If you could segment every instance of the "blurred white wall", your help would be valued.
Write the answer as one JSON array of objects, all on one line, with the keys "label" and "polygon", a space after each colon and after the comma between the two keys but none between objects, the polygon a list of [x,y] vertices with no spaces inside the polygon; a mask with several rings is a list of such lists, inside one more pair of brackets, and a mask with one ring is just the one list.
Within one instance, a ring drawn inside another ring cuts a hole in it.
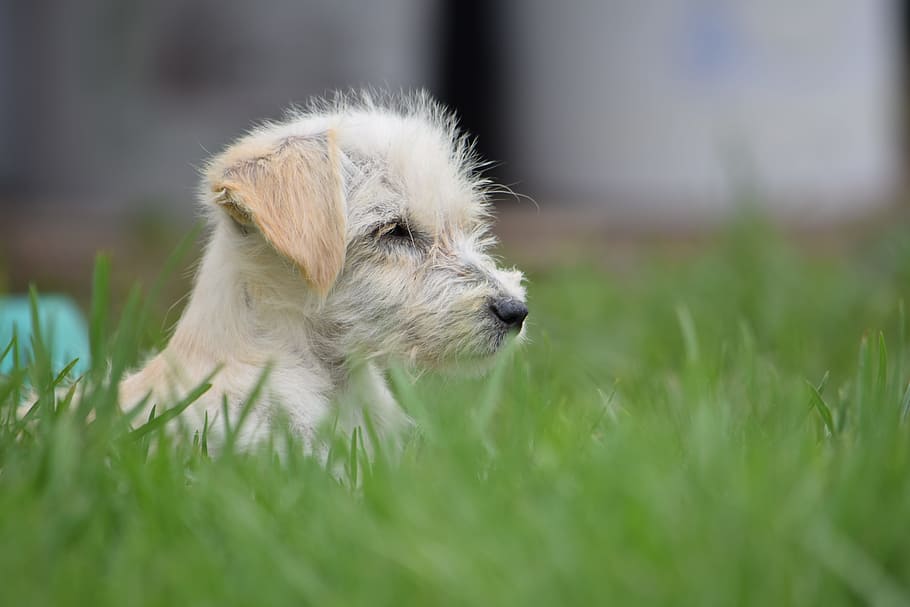
[{"label": "blurred white wall", "polygon": [[27,199],[111,209],[148,206],[193,213],[197,170],[205,158],[258,121],[278,117],[290,105],[333,90],[370,85],[408,88],[425,86],[434,76],[436,58],[431,49],[437,24],[437,0],[331,0],[278,0],[274,2],[203,0],[116,0],[40,0],[4,5],[11,16],[6,22],[14,37],[0,44],[0,59],[15,53],[16,77],[4,77],[4,62],[0,60],[0,99],[19,98],[14,115],[0,110],[0,116],[19,123],[0,152],[16,149],[18,158],[5,164],[27,188]]},{"label": "blurred white wall", "polygon": [[550,207],[606,209],[650,222],[700,221],[717,217],[747,190],[778,212],[821,218],[862,212],[889,198],[899,178],[900,19],[896,0],[493,0],[277,0],[265,4],[251,0],[79,0],[0,1],[0,205],[17,205],[23,200],[116,209],[160,207],[192,214],[196,166],[256,120],[279,117],[282,108],[333,89],[366,86],[442,89],[481,137],[481,147],[503,163],[491,173]]},{"label": "blurred white wall", "polygon": [[763,202],[786,214],[814,217],[855,213],[887,199],[898,179],[898,17],[896,4],[889,0],[619,0],[552,2],[545,0],[509,0],[511,24],[505,71],[509,81],[506,120],[511,168],[542,200],[559,200],[562,204],[596,205],[666,221],[695,220],[728,208],[743,189],[754,189]]}]

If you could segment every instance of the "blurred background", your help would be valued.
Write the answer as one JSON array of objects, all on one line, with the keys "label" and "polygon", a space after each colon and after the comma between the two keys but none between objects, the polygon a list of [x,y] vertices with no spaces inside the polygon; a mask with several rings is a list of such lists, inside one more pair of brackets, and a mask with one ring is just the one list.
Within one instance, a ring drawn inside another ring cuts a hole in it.
[{"label": "blurred background", "polygon": [[260,119],[280,117],[285,107],[331,91],[362,88],[427,89],[460,114],[464,127],[478,137],[481,153],[499,162],[491,175],[538,203],[509,198],[498,202],[503,245],[519,257],[604,256],[644,243],[688,241],[712,233],[747,206],[806,237],[839,241],[846,235],[903,219],[906,155],[904,84],[910,47],[906,3],[893,0],[738,0],[496,0],[278,0],[274,1],[0,0],[0,289],[21,290],[30,282],[86,294],[94,251],[107,248],[131,278],[156,271],[167,252],[194,223],[197,170],[205,158]]}]

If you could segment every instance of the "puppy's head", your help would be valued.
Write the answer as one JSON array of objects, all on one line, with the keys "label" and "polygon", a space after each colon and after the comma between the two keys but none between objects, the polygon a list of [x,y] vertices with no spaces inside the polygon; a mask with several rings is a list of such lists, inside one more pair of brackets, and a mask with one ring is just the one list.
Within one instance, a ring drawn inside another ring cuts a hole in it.
[{"label": "puppy's head", "polygon": [[[492,245],[484,181],[476,176],[477,163],[466,138],[458,133],[453,119],[424,97],[398,103],[397,108],[368,102],[339,104],[292,116],[287,122],[263,126],[230,147],[210,164],[206,176],[206,204],[218,210],[219,229],[231,231],[239,249],[249,252],[242,263],[258,268],[261,276],[282,276],[280,268],[296,270],[293,280],[307,288],[285,293],[281,306],[305,309],[313,330],[324,332],[347,355],[401,359],[423,365],[440,366],[451,362],[483,360],[498,351],[510,337],[521,336],[527,309],[520,271],[500,269],[487,251]],[[263,243],[263,249],[249,246],[249,241]]]}]

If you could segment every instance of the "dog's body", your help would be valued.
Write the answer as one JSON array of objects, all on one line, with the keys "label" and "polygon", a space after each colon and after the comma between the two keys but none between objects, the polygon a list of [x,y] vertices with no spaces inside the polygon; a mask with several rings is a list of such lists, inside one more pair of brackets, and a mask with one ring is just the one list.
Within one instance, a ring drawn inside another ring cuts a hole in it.
[{"label": "dog's body", "polygon": [[182,415],[191,428],[201,429],[207,416],[210,442],[216,449],[223,434],[222,411],[233,421],[265,370],[269,369],[261,400],[251,408],[239,440],[244,446],[264,439],[280,419],[313,448],[316,429],[329,418],[341,421],[343,429],[359,423],[365,409],[379,434],[390,436],[409,423],[387,388],[381,369],[398,362],[425,368],[481,363],[497,352],[510,334],[519,334],[526,312],[520,272],[499,270],[485,251],[491,244],[487,229],[486,183],[475,176],[477,165],[466,139],[458,134],[453,120],[424,97],[399,102],[399,109],[366,101],[338,103],[257,128],[213,160],[206,171],[201,198],[212,225],[212,234],[187,307],[167,348],[121,385],[121,402],[127,408],[147,397],[146,408],[173,405],[220,367],[210,381],[213,386]]}]

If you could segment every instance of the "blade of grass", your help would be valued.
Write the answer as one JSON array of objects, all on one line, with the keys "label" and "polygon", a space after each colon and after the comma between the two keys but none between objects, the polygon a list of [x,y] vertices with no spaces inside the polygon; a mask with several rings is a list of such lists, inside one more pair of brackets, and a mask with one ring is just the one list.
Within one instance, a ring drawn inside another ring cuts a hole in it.
[{"label": "blade of grass", "polygon": [[53,412],[56,395],[53,388],[53,375],[51,354],[44,333],[40,316],[40,297],[36,286],[32,284],[29,289],[29,303],[32,327],[32,332],[30,341],[32,356],[32,360],[29,366],[32,384],[37,392],[36,411],[45,411],[49,414]]},{"label": "blade of grass", "polygon": [[899,302],[898,311],[898,325],[897,346],[895,360],[895,371],[892,380],[895,386],[895,393],[899,392],[903,386],[901,385],[904,374],[906,325],[905,306],[903,299]]},{"label": "blade of grass", "polygon": [[498,358],[492,372],[486,381],[481,399],[472,416],[476,429],[488,454],[493,455],[497,452],[490,430],[491,423],[501,400],[501,396],[504,384],[505,371],[511,359],[515,344],[511,344]]},{"label": "blade of grass", "polygon": [[[231,432],[227,437],[225,443],[225,451],[229,452],[234,448],[236,439],[240,432],[243,425],[247,420],[253,408],[258,402],[272,369],[271,365],[268,365],[262,372],[247,397],[242,404],[239,414]],[[226,409],[227,404],[226,401],[224,404]]]},{"label": "blade of grass", "polygon": [[6,358],[11,353],[12,349],[18,345],[18,337],[14,334],[9,343],[4,350],[0,355],[0,363],[1,365]]},{"label": "blade of grass", "polygon": [[209,422],[208,411],[205,411],[204,416],[204,422],[202,431],[201,442],[201,452],[203,456],[208,456],[208,439]]},{"label": "blade of grass", "polygon": [[834,421],[830,409],[821,394],[821,390],[828,378],[827,372],[818,388],[806,379],[806,383],[810,391],[810,407],[814,408],[819,414],[823,422],[827,436],[832,436],[835,432]]},{"label": "blade of grass", "polygon": [[855,400],[854,405],[857,415],[857,421],[862,424],[865,418],[866,400],[868,397],[869,387],[872,382],[870,375],[871,373],[870,354],[867,334],[863,336],[860,343],[856,376],[855,389]]},{"label": "blade of grass", "polygon": [[[159,299],[162,291],[167,281],[175,272],[179,264],[184,258],[198,238],[203,228],[203,223],[197,222],[184,236],[168,256],[150,288],[140,312],[138,322],[147,331],[153,331],[157,334],[165,334],[164,328],[154,328],[149,325],[152,307]],[[154,338],[155,334],[149,337]]]},{"label": "blade of grass", "polygon": [[0,403],[9,403],[9,414],[8,419],[13,419],[17,417],[21,402],[19,396],[23,383],[27,376],[27,369],[18,368],[13,370],[4,377],[4,381],[0,385]]},{"label": "blade of grass", "polygon": [[105,371],[107,352],[108,339],[107,335],[109,318],[110,302],[110,279],[111,263],[110,258],[105,254],[101,253],[96,256],[93,274],[90,313],[90,350],[93,367]]},{"label": "blade of grass", "polygon": [[881,399],[887,392],[887,372],[888,358],[885,338],[883,332],[879,331],[878,338],[878,363],[876,379],[876,393]]},{"label": "blade of grass", "polygon": [[358,462],[359,460],[357,456],[358,442],[357,435],[358,437],[359,428],[355,427],[352,431],[351,435],[347,469],[348,477],[351,489],[357,487],[358,483]]},{"label": "blade of grass", "polygon": [[150,390],[141,400],[120,416],[121,421],[128,426],[139,414],[140,412],[144,410],[152,396],[152,392]]},{"label": "blade of grass", "polygon": [[394,367],[389,370],[389,379],[391,384],[398,396],[398,401],[407,414],[417,422],[420,433],[432,439],[438,438],[436,420],[430,413],[426,404],[414,388],[413,382],[404,370],[398,367]]},{"label": "blade of grass", "polygon": [[55,388],[63,381],[76,365],[79,361],[79,358],[75,358],[61,370],[57,376],[53,380],[51,385]]},{"label": "blade of grass", "polygon": [[903,397],[901,409],[901,421],[905,423],[909,416],[910,418],[910,383],[908,383]]},{"label": "blade of grass", "polygon": [[126,438],[133,440],[137,440],[158,429],[162,428],[166,423],[175,418],[210,389],[212,385],[209,381],[210,377],[201,384],[191,391],[188,395],[173,406],[165,411],[129,433]]},{"label": "blade of grass", "polygon": [[684,304],[678,304],[676,308],[677,318],[683,342],[687,364],[693,365],[697,363],[700,357],[699,348],[694,320],[688,307]]},{"label": "blade of grass", "polygon": [[811,554],[826,568],[839,578],[869,605],[897,606],[910,604],[910,595],[898,582],[890,576],[887,569],[848,537],[841,533],[828,523],[818,520],[803,538],[803,546]]}]

